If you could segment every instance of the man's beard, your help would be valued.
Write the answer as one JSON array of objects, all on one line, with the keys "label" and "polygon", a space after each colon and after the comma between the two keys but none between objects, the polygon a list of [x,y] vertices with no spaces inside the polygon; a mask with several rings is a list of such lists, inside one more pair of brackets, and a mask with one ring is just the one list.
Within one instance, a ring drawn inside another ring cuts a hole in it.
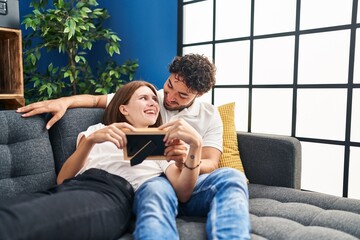
[{"label": "man's beard", "polygon": [[165,98],[163,104],[165,109],[171,111],[180,111],[191,106],[194,102],[196,98],[195,96],[194,98],[189,104],[185,105],[178,105],[180,106],[171,107],[167,105],[166,104]]}]

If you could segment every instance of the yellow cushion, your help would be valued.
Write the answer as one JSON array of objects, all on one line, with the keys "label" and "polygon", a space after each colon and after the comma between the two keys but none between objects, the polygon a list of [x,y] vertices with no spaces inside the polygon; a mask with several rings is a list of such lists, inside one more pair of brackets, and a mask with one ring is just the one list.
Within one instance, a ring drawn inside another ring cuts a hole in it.
[{"label": "yellow cushion", "polygon": [[235,108],[235,102],[225,104],[217,107],[220,114],[223,124],[223,151],[222,155],[220,159],[219,167],[229,167],[234,168],[239,170],[245,174],[243,166],[241,160],[238,148],[237,133],[236,134],[235,120],[234,122],[235,116],[234,110]]}]

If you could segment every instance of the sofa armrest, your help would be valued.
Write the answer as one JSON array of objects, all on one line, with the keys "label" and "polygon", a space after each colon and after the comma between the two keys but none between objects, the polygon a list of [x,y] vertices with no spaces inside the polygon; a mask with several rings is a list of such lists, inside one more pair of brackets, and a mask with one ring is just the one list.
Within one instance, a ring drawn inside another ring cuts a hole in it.
[{"label": "sofa armrest", "polygon": [[241,132],[237,132],[239,152],[245,171],[247,177],[250,183],[260,184],[274,186],[279,186],[300,189],[301,185],[301,144],[296,138],[292,137],[269,134],[265,134]]}]

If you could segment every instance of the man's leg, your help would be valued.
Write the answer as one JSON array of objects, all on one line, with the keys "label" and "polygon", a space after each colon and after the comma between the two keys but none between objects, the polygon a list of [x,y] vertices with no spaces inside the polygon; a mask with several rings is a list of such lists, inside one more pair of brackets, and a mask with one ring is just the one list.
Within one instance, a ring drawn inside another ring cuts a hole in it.
[{"label": "man's leg", "polygon": [[196,216],[200,216],[207,217],[206,231],[208,239],[250,239],[250,231],[249,208],[247,183],[244,174],[237,170],[229,168],[220,168],[209,174],[200,175],[199,179],[197,183],[191,198],[187,203],[180,204],[179,209],[179,215]]},{"label": "man's leg", "polygon": [[176,221],[178,202],[175,191],[173,189],[169,181],[164,177],[156,177],[145,182],[135,193],[134,208],[134,212],[136,216],[136,221],[134,235],[134,239],[148,240],[151,239],[157,240],[166,239],[179,239],[176,225]]}]

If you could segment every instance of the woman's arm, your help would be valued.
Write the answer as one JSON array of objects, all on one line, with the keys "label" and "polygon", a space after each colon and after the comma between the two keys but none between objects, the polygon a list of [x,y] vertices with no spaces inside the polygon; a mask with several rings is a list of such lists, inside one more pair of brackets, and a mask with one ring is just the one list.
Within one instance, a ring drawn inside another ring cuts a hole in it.
[{"label": "woman's arm", "polygon": [[91,133],[89,136],[81,138],[77,148],[73,154],[68,158],[62,167],[58,175],[57,179],[57,183],[60,184],[66,179],[73,177],[80,171],[87,162],[90,152],[94,145],[98,143],[102,143],[108,141],[114,143],[121,150],[126,144],[126,138],[125,133],[120,129],[127,128],[135,132],[135,128],[127,123],[115,123]]},{"label": "woman's arm", "polygon": [[175,191],[180,202],[186,202],[190,198],[194,188],[200,172],[201,157],[202,149],[202,141],[201,137],[196,130],[183,120],[176,120],[176,121],[165,124],[159,128],[162,129],[168,129],[164,139],[166,145],[170,145],[173,140],[181,140],[190,146],[187,154],[186,159],[182,167],[179,167],[174,164],[170,165],[167,169],[165,174],[172,185]]},{"label": "woman's arm", "polygon": [[68,179],[75,176],[81,169],[85,164],[87,160],[89,154],[91,150],[95,143],[83,136],[80,141],[78,146],[74,153],[69,157],[63,165],[58,175],[57,180],[57,184],[62,184],[64,180]]}]

